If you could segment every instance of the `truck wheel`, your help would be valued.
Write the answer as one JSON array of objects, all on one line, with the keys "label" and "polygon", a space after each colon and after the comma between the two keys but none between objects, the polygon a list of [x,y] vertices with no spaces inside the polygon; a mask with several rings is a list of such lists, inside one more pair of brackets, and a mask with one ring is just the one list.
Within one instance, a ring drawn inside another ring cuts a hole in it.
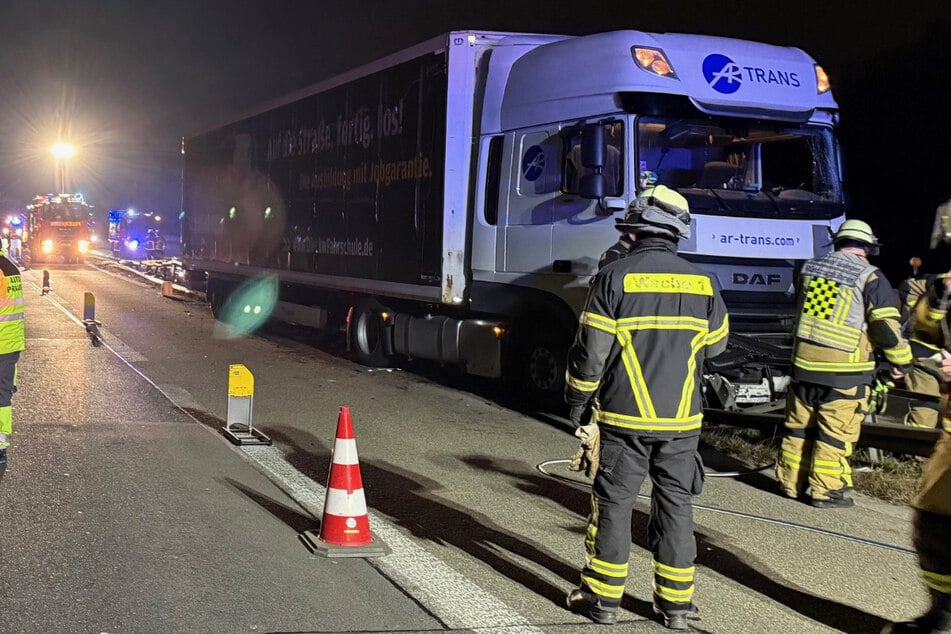
[{"label": "truck wheel", "polygon": [[361,301],[353,311],[348,328],[351,348],[355,353],[356,360],[363,365],[373,367],[392,367],[395,363],[394,357],[386,352],[385,339],[385,325],[381,314],[387,309],[375,299],[366,299]]},{"label": "truck wheel", "polygon": [[560,332],[544,329],[537,329],[525,333],[526,337],[520,349],[520,358],[518,362],[521,369],[522,382],[534,404],[545,405],[559,403],[564,389],[569,338]]}]

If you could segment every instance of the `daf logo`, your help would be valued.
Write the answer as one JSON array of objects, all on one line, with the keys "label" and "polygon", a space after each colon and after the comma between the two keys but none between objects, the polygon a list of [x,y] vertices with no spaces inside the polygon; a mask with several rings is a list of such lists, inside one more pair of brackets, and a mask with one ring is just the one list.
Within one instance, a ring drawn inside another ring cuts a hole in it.
[{"label": "daf logo", "polygon": [[781,275],[776,273],[763,275],[758,273],[748,273],[734,272],[732,275],[733,284],[740,285],[756,285],[769,286],[781,283]]},{"label": "daf logo", "polygon": [[537,145],[532,145],[524,154],[521,165],[523,177],[530,182],[537,180],[544,172],[546,163],[545,156],[543,149]]},{"label": "daf logo", "polygon": [[721,54],[710,54],[704,60],[702,66],[703,74],[708,84],[715,90],[723,94],[730,94],[736,92],[742,84],[742,69],[730,58]]}]

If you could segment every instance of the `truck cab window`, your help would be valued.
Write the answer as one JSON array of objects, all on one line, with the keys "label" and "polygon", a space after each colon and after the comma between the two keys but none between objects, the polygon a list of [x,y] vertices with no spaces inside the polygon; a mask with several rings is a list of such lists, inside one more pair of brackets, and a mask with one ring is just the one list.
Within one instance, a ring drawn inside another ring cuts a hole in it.
[{"label": "truck cab window", "polygon": [[657,174],[657,182],[676,189],[686,196],[693,210],[709,213],[748,216],[809,216],[831,218],[843,213],[843,203],[836,170],[834,146],[831,130],[823,127],[785,127],[766,124],[736,126],[727,121],[648,118],[643,116],[638,123],[637,151],[640,170]]}]

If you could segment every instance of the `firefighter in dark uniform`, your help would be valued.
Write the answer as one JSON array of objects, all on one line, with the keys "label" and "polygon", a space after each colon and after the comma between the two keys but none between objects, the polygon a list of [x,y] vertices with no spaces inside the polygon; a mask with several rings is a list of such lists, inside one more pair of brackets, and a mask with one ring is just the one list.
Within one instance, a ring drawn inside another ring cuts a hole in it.
[{"label": "firefighter in dark uniform", "polygon": [[596,430],[600,430],[600,465],[595,471],[585,546],[586,558],[579,587],[567,595],[568,608],[599,623],[614,623],[624,590],[630,552],[632,510],[642,483],[648,474],[653,484],[649,540],[653,557],[654,607],[669,629],[685,629],[693,607],[695,544],[691,497],[701,491],[702,468],[697,451],[702,418],[701,373],[705,358],[724,351],[728,336],[728,318],[724,304],[709,275],[675,254],[678,240],[690,236],[690,218],[686,199],[662,185],[645,190],[630,206],[618,229],[636,237],[631,254],[599,271],[593,282],[568,359],[566,394],[573,424],[578,427],[589,403],[598,401]]},{"label": "firefighter in dark uniform", "polygon": [[878,253],[878,240],[866,222],[848,219],[833,236],[835,251],[804,264],[799,281],[799,312],[795,331],[790,388],[788,392],[784,436],[777,463],[777,476],[783,493],[791,498],[804,499],[817,508],[851,507],[855,502],[844,494],[852,487],[851,471],[848,461],[867,412],[870,393],[876,369],[875,351],[880,351],[891,365],[893,379],[911,370],[911,349],[901,336],[899,314],[892,287],[879,269],[868,262],[867,257]]},{"label": "firefighter in dark uniform", "polygon": [[0,299],[0,479],[7,467],[7,450],[10,445],[12,433],[12,397],[16,389],[17,365],[20,354],[25,346],[23,292],[20,271],[7,257],[0,240]]}]

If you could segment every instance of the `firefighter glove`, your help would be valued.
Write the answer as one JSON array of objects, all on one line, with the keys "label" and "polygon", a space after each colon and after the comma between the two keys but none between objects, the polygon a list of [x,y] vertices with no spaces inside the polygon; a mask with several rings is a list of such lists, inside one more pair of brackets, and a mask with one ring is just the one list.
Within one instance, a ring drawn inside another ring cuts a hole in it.
[{"label": "firefighter glove", "polygon": [[600,432],[598,424],[593,418],[590,423],[578,427],[575,432],[575,436],[581,439],[581,444],[578,450],[572,458],[569,465],[569,470],[577,472],[584,472],[586,477],[593,478],[599,466],[600,444]]},{"label": "firefighter glove", "polygon": [[872,387],[870,400],[871,410],[877,414],[884,414],[887,408],[887,395],[890,390],[895,387],[895,383],[887,376],[877,376]]}]

